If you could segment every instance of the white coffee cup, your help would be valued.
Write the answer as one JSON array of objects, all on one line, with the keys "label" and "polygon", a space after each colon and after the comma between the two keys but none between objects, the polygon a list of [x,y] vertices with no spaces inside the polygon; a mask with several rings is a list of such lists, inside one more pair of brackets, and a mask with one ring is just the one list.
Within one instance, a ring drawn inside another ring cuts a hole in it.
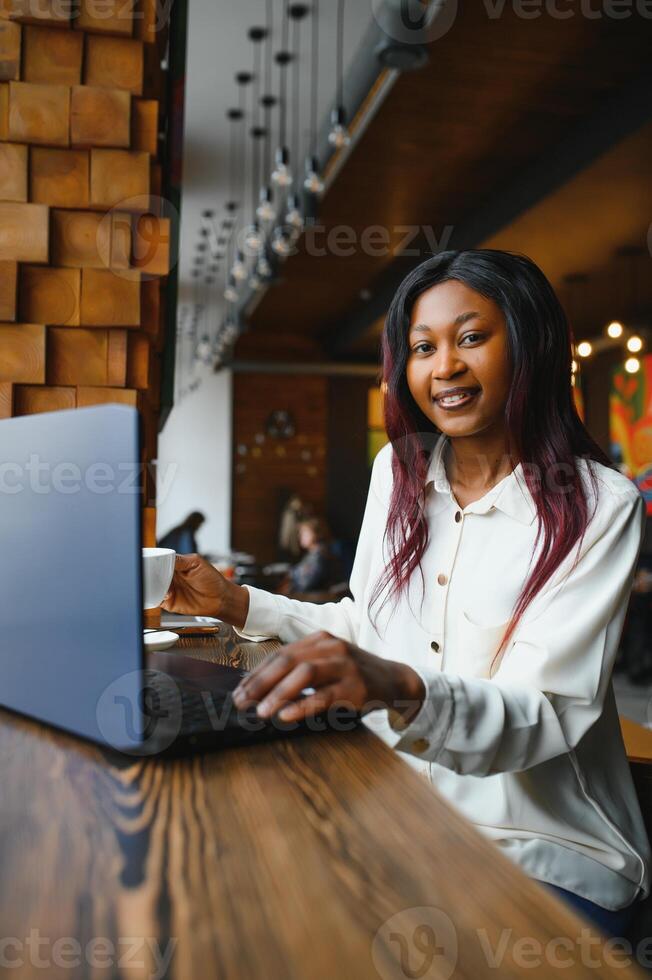
[{"label": "white coffee cup", "polygon": [[143,590],[144,609],[156,608],[160,605],[169,589],[174,573],[176,553],[173,549],[157,548],[142,548]]}]

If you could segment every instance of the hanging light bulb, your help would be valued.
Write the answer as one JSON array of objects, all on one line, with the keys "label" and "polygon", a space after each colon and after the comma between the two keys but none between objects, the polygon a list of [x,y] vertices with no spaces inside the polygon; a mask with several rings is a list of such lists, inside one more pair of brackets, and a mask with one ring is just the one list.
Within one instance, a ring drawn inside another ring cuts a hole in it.
[{"label": "hanging light bulb", "polygon": [[261,221],[270,221],[274,220],[276,213],[273,204],[273,193],[271,187],[267,186],[260,190],[260,202],[256,210],[256,214]]},{"label": "hanging light bulb", "polygon": [[272,267],[265,255],[261,255],[258,260],[256,267],[256,274],[263,280],[270,278],[273,272]]},{"label": "hanging light bulb", "polygon": [[232,344],[237,338],[239,333],[238,329],[234,323],[229,323],[224,331],[224,338],[228,344]]},{"label": "hanging light bulb", "polygon": [[634,335],[629,337],[626,343],[627,350],[632,353],[640,352],[643,346],[643,342],[642,338],[636,335]]},{"label": "hanging light bulb", "polygon": [[578,344],[577,348],[577,352],[580,357],[589,357],[591,354],[593,349],[591,343],[587,341],[583,341]]},{"label": "hanging light bulb", "polygon": [[224,297],[227,302],[235,303],[238,299],[237,280],[232,276],[230,276],[224,292]]},{"label": "hanging light bulb", "polygon": [[287,67],[292,60],[292,54],[287,50],[288,30],[288,16],[287,9],[285,6],[282,31],[283,49],[276,54],[275,60],[279,67],[280,75],[280,143],[275,156],[275,167],[272,173],[272,180],[278,187],[286,187],[291,184],[293,178],[290,166],[290,152],[286,144],[287,122]]},{"label": "hanging light bulb", "polygon": [[328,138],[330,144],[336,149],[341,149],[349,145],[351,140],[350,134],[346,124],[346,111],[342,105],[338,105],[332,112],[331,117],[331,128]]},{"label": "hanging light bulb", "polygon": [[292,228],[296,233],[300,233],[304,226],[304,220],[300,208],[300,202],[298,194],[291,194],[288,199],[288,209],[285,218],[286,224]]},{"label": "hanging light bulb", "polygon": [[629,357],[625,362],[625,370],[630,374],[637,373],[640,369],[640,360],[635,357]]},{"label": "hanging light bulb", "polygon": [[205,364],[210,363],[211,355],[211,345],[208,335],[204,334],[197,345],[195,353],[198,360]]},{"label": "hanging light bulb", "polygon": [[286,258],[291,254],[293,247],[293,239],[283,227],[277,227],[274,231],[272,238],[271,245],[272,250],[282,259]]},{"label": "hanging light bulb", "polygon": [[344,39],[344,16],[345,0],[338,0],[337,17],[337,66],[336,70],[337,90],[336,105],[331,114],[331,127],[328,138],[330,145],[339,151],[350,143],[350,135],[347,125],[347,116],[344,104],[344,97],[343,93],[344,87],[343,51]]},{"label": "hanging light bulb", "polygon": [[247,252],[251,255],[258,255],[262,249],[264,244],[264,237],[262,233],[259,221],[255,221],[246,229],[244,241]]},{"label": "hanging light bulb", "polygon": [[306,159],[306,175],[304,181],[304,188],[310,193],[317,195],[323,193],[324,187],[324,183],[320,175],[318,161],[316,157],[313,156]]},{"label": "hanging light bulb", "polygon": [[610,338],[615,339],[619,338],[623,332],[623,325],[618,321],[613,321],[608,324],[607,329],[607,334]]},{"label": "hanging light bulb", "polygon": [[262,282],[255,268],[249,277],[248,284],[251,290],[255,291],[261,288]]},{"label": "hanging light bulb", "polygon": [[304,186],[305,190],[314,195],[321,195],[324,190],[324,183],[321,176],[319,161],[316,155],[316,151],[318,136],[317,127],[319,88],[319,27],[320,23],[319,10],[319,0],[313,0],[312,19],[311,86],[310,133],[310,153],[305,162],[305,173]]},{"label": "hanging light bulb", "polygon": [[235,260],[231,269],[231,274],[237,283],[243,281],[247,278],[247,268],[243,251],[238,249]]},{"label": "hanging light bulb", "polygon": [[276,153],[275,164],[275,168],[271,176],[274,183],[280,187],[287,187],[292,183],[293,177],[290,167],[290,157],[288,147],[279,147]]}]

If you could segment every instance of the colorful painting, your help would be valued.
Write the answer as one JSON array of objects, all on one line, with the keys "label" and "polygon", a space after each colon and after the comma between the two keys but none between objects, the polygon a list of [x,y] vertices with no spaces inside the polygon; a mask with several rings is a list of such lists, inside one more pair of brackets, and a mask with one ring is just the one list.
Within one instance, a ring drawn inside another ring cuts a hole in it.
[{"label": "colorful painting", "polygon": [[636,374],[630,374],[621,366],[613,370],[610,397],[610,434],[612,455],[622,471],[638,485],[646,500],[648,514],[652,515],[652,354],[641,358],[641,368]]}]

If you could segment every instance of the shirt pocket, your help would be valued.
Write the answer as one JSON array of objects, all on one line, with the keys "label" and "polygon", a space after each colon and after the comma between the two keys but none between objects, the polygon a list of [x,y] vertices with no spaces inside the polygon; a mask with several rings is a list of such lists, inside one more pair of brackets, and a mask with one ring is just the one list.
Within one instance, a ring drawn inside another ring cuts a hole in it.
[{"label": "shirt pocket", "polygon": [[458,616],[455,650],[454,656],[446,661],[445,668],[465,676],[489,678],[498,670],[503,653],[494,660],[501,640],[507,627],[509,620],[490,626],[480,626],[473,622],[463,610]]}]

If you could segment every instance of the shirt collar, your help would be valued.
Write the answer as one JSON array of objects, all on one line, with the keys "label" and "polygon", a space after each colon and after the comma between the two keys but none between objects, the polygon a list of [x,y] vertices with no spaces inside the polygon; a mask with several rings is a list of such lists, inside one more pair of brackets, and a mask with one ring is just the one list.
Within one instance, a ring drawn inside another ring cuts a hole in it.
[{"label": "shirt collar", "polygon": [[[536,516],[536,507],[525,480],[522,464],[520,462],[513,471],[501,480],[481,498],[469,504],[464,509],[465,513],[485,514],[493,508],[500,510],[507,515],[520,522],[528,525],[532,523]],[[426,479],[426,489],[432,485],[436,492],[447,496],[455,503],[446,472],[444,460],[444,452],[449,440],[445,434],[441,433],[433,450]]]}]

